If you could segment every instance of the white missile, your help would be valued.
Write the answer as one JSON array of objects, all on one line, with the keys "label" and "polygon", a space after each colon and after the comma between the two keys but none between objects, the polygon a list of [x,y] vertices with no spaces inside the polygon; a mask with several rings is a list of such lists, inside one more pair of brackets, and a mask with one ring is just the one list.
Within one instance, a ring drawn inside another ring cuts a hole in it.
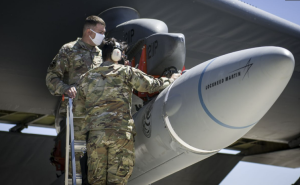
[{"label": "white missile", "polygon": [[135,145],[135,149],[136,159],[133,173],[129,181],[128,185],[147,185],[204,159],[216,153],[234,142],[240,138],[252,128],[266,113],[275,102],[286,86],[293,72],[295,63],[293,56],[288,50],[277,47],[262,47],[239,51],[221,56],[200,64],[189,70],[167,88],[159,94],[157,98],[153,100],[143,107],[139,112],[134,115],[137,133]]}]

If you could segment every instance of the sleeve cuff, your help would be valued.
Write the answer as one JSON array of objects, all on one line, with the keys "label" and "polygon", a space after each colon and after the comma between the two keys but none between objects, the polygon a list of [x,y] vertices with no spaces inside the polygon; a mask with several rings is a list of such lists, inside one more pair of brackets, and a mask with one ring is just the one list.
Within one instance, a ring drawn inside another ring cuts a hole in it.
[{"label": "sleeve cuff", "polygon": [[64,92],[72,86],[66,85],[64,85],[62,89],[61,95],[62,95],[66,93]]}]

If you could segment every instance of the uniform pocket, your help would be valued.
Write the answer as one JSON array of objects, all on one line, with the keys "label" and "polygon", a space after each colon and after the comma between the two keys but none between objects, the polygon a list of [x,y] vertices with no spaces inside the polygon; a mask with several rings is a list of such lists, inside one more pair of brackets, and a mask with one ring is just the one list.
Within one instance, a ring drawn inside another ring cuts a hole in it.
[{"label": "uniform pocket", "polygon": [[122,161],[117,171],[116,175],[120,177],[124,177],[129,178],[132,173],[133,169],[133,162],[130,158],[126,157],[122,157]]}]

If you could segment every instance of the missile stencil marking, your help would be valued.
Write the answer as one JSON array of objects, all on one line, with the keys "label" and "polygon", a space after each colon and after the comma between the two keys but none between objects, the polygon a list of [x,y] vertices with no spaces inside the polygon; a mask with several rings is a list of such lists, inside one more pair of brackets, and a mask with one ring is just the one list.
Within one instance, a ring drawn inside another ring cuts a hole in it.
[{"label": "missile stencil marking", "polygon": [[252,62],[250,65],[251,57],[244,67],[242,67],[231,72],[231,73],[237,71],[241,69],[244,69],[244,71],[247,70],[245,74],[244,75],[243,80],[247,73],[249,76],[249,73],[248,73],[253,64]]},{"label": "missile stencil marking", "polygon": [[239,72],[235,73],[226,77],[225,76],[225,81],[224,78],[221,79],[207,85],[206,84],[206,88],[205,86],[206,90],[210,89],[211,88],[221,84],[225,82],[235,78],[241,75],[241,74],[242,73]]},{"label": "missile stencil marking", "polygon": [[[214,121],[218,124],[224,127],[232,129],[243,129],[249,127],[250,127],[256,124],[257,122],[254,123],[246,126],[241,127],[237,127],[226,124],[220,121],[213,116],[207,108],[204,102],[202,95],[201,86],[202,88],[202,80],[206,70],[211,63],[217,59],[217,58],[213,59],[212,59],[206,67],[205,67],[200,76],[198,87],[198,94],[200,101],[201,105],[208,116]],[[251,60],[249,60],[246,66],[247,66],[250,61]],[[251,63],[250,67],[253,65]],[[249,68],[248,68],[247,72],[248,72]]]},{"label": "missile stencil marking", "polygon": [[151,137],[151,124],[150,120],[151,116],[151,109],[152,111],[154,101],[152,101],[151,104],[146,112],[146,113],[143,118],[142,122],[143,126],[142,129],[143,127],[143,132],[146,137],[149,138]]},{"label": "missile stencil marking", "polygon": [[149,45],[148,46],[147,50],[148,48],[148,59],[152,59],[150,58],[153,57],[156,53],[156,51],[158,47],[158,42],[156,39],[154,42]]},{"label": "missile stencil marking", "polygon": [[126,32],[125,32],[124,36],[124,40],[128,42],[127,43],[131,44],[130,43],[132,42],[132,38],[134,35],[134,29],[132,29],[130,30]]},{"label": "missile stencil marking", "polygon": [[[251,57],[246,64],[246,65],[242,67],[237,69],[230,72],[231,73],[235,72],[237,73],[235,73],[228,76],[224,78],[220,79],[205,86],[206,91],[207,90],[211,88],[221,84],[225,82],[235,78],[241,76],[241,72],[239,70],[240,70],[244,69],[245,75],[244,73],[243,80],[247,73],[249,78],[249,73],[248,73],[253,64],[254,63],[250,63],[251,59]],[[235,71],[239,71],[240,72],[237,72]]]}]

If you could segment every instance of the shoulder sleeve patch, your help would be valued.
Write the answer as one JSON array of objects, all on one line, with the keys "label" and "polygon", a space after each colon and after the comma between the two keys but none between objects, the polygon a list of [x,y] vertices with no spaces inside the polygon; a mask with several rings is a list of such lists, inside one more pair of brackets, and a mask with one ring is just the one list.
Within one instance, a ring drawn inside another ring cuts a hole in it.
[{"label": "shoulder sleeve patch", "polygon": [[56,59],[55,61],[54,59],[50,64],[48,68],[50,70],[54,69],[56,67],[57,63]]}]

